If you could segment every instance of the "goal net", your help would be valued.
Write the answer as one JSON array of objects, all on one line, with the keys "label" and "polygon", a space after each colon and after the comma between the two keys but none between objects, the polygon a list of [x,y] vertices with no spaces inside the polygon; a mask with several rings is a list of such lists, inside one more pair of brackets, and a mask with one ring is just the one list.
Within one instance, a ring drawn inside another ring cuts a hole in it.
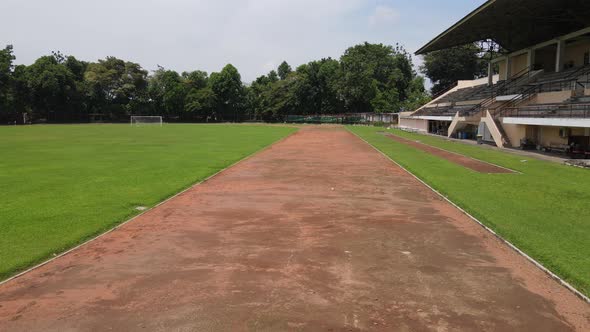
[{"label": "goal net", "polygon": [[162,117],[160,116],[131,116],[131,120],[130,121],[131,125],[159,125],[161,126],[163,124]]}]

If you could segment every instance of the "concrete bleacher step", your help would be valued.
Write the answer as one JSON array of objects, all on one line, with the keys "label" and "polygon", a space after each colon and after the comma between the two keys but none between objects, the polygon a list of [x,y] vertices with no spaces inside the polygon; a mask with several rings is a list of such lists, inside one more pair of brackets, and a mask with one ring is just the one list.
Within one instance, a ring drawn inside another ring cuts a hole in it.
[{"label": "concrete bleacher step", "polygon": [[590,96],[579,96],[581,97],[572,98],[573,103],[574,102],[585,103],[590,103]]}]

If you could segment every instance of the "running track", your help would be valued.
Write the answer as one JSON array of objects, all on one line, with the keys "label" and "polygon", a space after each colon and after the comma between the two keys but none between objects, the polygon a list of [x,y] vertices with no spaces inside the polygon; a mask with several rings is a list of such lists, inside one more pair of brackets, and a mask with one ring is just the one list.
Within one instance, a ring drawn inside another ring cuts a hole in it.
[{"label": "running track", "polygon": [[547,331],[590,330],[590,309],[587,305],[498,241],[453,207],[358,138],[341,128],[309,127],[136,219],[117,230],[75,251],[0,287],[0,331],[301,331],[444,331],[448,330],[477,331]]}]

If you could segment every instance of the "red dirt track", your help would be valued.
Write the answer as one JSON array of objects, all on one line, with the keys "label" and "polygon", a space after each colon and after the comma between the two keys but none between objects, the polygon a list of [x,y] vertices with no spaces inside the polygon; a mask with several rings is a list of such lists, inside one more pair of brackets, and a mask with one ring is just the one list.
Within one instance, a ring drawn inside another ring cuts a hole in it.
[{"label": "red dirt track", "polygon": [[116,230],[42,267],[0,286],[0,331],[7,331],[303,331],[448,331],[551,331],[590,331],[590,307],[482,229],[455,208],[351,133],[339,127],[305,127],[296,134],[173,199]]},{"label": "red dirt track", "polygon": [[435,147],[419,142],[403,138],[392,134],[386,135],[393,140],[419,149],[454,163],[481,173],[514,173],[514,171],[505,168],[481,161]]}]

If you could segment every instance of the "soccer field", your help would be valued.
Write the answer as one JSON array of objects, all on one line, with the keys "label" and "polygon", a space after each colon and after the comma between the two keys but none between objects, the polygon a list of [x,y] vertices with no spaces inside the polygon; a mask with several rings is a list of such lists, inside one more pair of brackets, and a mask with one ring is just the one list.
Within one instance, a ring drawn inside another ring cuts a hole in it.
[{"label": "soccer field", "polygon": [[351,131],[367,141],[501,235],[587,295],[590,294],[590,240],[590,171],[476,146],[456,143],[434,137],[409,133],[397,130],[388,132],[407,139],[414,140],[511,169],[521,173],[507,174],[491,174],[479,173],[405,144],[392,140],[383,133],[384,128],[362,127],[348,127]]},{"label": "soccer field", "polygon": [[49,125],[45,126],[0,127],[0,256],[0,279],[63,251],[139,213],[137,207],[151,207],[170,196],[295,131],[294,128],[275,126],[219,125],[178,125],[131,127],[127,125]]}]

